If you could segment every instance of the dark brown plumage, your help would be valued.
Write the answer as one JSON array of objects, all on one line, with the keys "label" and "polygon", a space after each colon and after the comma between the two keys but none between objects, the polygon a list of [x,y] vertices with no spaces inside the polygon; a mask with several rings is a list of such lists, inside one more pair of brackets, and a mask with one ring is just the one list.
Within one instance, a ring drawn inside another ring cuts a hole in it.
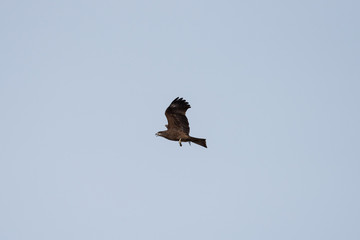
[{"label": "dark brown plumage", "polygon": [[179,141],[180,146],[182,146],[181,142],[193,142],[207,148],[206,139],[197,138],[189,136],[190,129],[188,120],[186,116],[185,116],[187,109],[191,108],[188,102],[182,98],[177,97],[175,100],[173,100],[169,107],[166,109],[165,114],[167,118],[168,122],[166,131],[160,131],[155,135],[161,136],[170,140]]}]

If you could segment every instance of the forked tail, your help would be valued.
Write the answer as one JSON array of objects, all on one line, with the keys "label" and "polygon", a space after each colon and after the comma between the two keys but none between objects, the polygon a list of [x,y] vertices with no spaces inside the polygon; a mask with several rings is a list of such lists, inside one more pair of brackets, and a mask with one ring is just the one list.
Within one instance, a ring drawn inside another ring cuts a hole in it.
[{"label": "forked tail", "polygon": [[193,137],[191,137],[190,141],[194,143],[202,146],[206,148],[207,148],[206,141],[206,139],[197,138]]}]

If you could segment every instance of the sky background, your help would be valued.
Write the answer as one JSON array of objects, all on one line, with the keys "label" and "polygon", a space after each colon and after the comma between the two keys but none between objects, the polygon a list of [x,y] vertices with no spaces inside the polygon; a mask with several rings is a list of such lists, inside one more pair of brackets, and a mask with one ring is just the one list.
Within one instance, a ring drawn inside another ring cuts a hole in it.
[{"label": "sky background", "polygon": [[[360,43],[360,2],[355,0],[253,1],[42,1],[0,1],[0,240],[96,240],[100,239],[193,240],[233,240],[360,239]],[[186,99],[192,107],[187,112],[192,136],[207,138],[208,148],[174,142],[155,136],[156,131],[165,130],[166,119],[164,113],[171,101],[178,96]]]}]

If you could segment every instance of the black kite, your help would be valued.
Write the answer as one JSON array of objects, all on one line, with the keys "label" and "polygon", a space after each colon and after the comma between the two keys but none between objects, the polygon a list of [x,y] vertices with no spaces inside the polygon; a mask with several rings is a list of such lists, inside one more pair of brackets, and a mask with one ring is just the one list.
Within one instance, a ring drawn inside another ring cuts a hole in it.
[{"label": "black kite", "polygon": [[177,97],[175,100],[173,100],[169,107],[166,109],[165,114],[167,118],[168,122],[166,131],[160,131],[156,133],[157,136],[161,136],[167,139],[175,141],[179,141],[180,146],[182,146],[182,142],[192,142],[200,145],[207,148],[206,139],[197,138],[189,136],[190,129],[188,120],[185,114],[187,110],[191,107],[187,101],[182,98]]}]

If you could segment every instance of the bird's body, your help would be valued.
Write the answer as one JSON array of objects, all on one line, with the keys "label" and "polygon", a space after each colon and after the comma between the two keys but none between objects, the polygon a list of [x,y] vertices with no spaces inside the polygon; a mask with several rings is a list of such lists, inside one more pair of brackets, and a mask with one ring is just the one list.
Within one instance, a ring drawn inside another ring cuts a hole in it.
[{"label": "bird's body", "polygon": [[181,98],[176,98],[165,111],[166,116],[168,121],[168,125],[164,125],[168,128],[164,131],[160,131],[155,135],[161,136],[169,140],[179,141],[180,146],[182,146],[181,142],[193,142],[207,148],[206,139],[196,138],[189,135],[190,130],[188,120],[185,114],[187,110],[191,107],[188,102]]}]

